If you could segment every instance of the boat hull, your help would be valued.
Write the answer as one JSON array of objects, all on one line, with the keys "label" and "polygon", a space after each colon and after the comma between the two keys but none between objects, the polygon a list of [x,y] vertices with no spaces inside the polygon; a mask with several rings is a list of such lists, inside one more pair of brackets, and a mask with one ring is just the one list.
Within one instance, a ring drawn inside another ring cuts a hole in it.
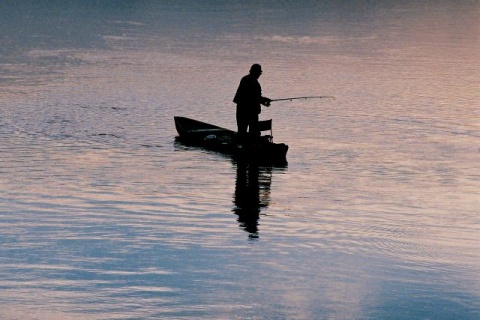
[{"label": "boat hull", "polygon": [[208,150],[219,152],[230,155],[238,159],[261,162],[282,163],[287,163],[286,156],[288,150],[288,145],[281,143],[274,143],[269,141],[264,137],[257,138],[249,141],[239,141],[235,132],[231,130],[192,119],[181,117],[174,117],[176,129],[179,135],[178,139],[185,144],[204,148]]}]

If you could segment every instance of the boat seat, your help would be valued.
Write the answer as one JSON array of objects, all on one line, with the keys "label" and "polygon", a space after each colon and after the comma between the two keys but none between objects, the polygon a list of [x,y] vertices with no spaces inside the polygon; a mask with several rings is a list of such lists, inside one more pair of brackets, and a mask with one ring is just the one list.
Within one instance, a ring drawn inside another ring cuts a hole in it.
[{"label": "boat seat", "polygon": [[258,130],[261,132],[266,131],[270,131],[270,135],[266,135],[260,136],[265,139],[266,139],[270,142],[274,141],[273,140],[273,136],[272,119],[270,119],[268,120],[259,121],[258,124]]}]

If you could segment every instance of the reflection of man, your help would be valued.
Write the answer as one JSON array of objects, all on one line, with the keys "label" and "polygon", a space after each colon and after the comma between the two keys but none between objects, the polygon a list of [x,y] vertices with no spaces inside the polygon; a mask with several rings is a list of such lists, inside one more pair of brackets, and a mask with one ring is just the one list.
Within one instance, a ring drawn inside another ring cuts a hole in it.
[{"label": "reflection of man", "polygon": [[234,199],[235,208],[233,209],[234,213],[238,215],[238,221],[243,229],[249,233],[249,238],[258,238],[258,221],[261,208],[269,206],[270,196],[271,174],[271,168],[263,168],[260,172],[258,165],[252,163],[248,164],[243,162],[237,162],[237,172]]},{"label": "reflection of man", "polygon": [[238,131],[239,136],[242,137],[246,135],[247,129],[251,136],[256,137],[260,135],[260,131],[258,129],[258,115],[261,111],[261,104],[266,106],[270,105],[271,100],[265,97],[262,97],[261,87],[258,80],[262,73],[261,65],[257,64],[253,64],[250,69],[250,73],[242,78],[233,100],[237,105],[236,115]]}]

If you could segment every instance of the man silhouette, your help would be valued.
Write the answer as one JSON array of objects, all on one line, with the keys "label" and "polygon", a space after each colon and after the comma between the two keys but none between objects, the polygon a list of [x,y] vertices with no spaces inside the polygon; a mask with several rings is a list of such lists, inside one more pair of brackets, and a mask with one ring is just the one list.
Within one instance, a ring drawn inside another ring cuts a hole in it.
[{"label": "man silhouette", "polygon": [[258,129],[258,116],[261,111],[261,105],[269,106],[271,101],[270,99],[262,96],[261,87],[258,80],[262,73],[261,65],[257,64],[253,64],[248,75],[244,76],[241,80],[235,95],[233,102],[237,104],[236,115],[239,139],[244,139],[247,135],[247,127],[250,137],[256,138],[261,135]]}]

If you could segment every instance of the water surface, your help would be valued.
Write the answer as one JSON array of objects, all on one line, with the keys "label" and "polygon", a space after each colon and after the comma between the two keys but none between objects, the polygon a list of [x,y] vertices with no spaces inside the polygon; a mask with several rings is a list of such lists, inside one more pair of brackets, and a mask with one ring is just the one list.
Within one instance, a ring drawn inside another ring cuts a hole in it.
[{"label": "water surface", "polygon": [[[85,4],[76,1],[2,4],[0,48],[0,227],[0,319],[114,319],[199,318],[222,319],[476,319],[480,317],[480,218],[479,123],[480,79],[480,5],[478,1],[444,2],[264,1],[260,3],[209,2],[104,1]],[[264,94],[271,98],[310,95],[334,95],[337,100],[301,100],[278,102],[262,111],[262,119],[273,118],[274,140],[290,145],[287,167],[244,165],[222,155],[186,146],[176,141],[173,115],[185,116],[235,129],[233,95],[240,80],[252,63],[261,63],[265,72],[260,79]]]}]

